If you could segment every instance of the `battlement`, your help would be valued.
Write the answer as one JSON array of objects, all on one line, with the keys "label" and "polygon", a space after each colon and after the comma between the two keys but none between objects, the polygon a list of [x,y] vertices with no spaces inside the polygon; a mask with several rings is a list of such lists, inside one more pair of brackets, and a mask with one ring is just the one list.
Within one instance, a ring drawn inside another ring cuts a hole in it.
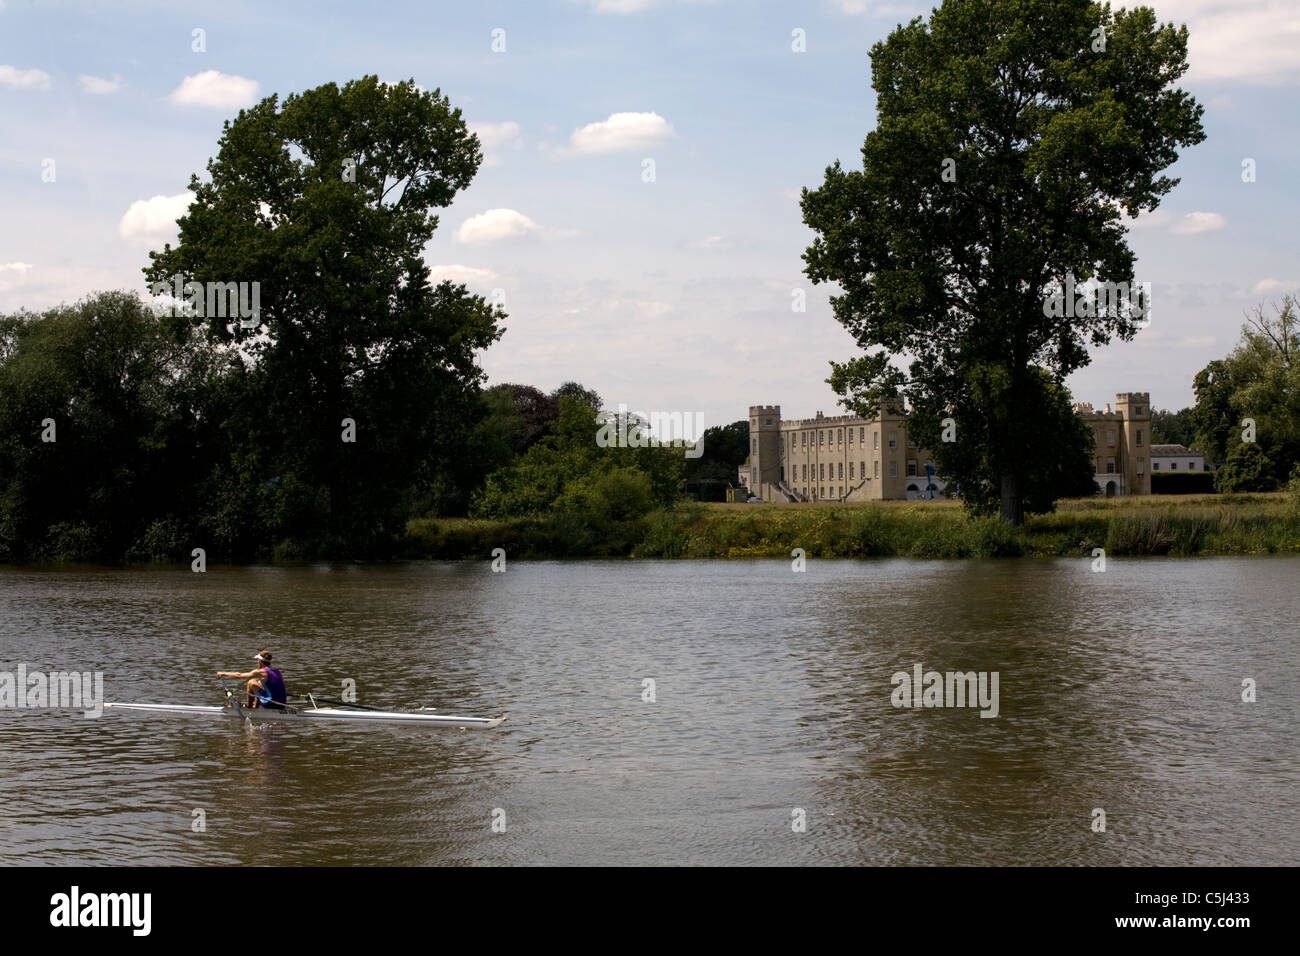
[{"label": "battlement", "polygon": [[749,414],[751,418],[760,416],[780,418],[781,405],[775,405],[763,406],[749,406]]}]

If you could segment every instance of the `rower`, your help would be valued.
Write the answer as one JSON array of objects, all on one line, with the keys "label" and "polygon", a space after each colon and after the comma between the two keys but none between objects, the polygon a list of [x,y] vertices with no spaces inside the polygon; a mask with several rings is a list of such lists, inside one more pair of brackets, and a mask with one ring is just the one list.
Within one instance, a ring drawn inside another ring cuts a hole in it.
[{"label": "rower", "polygon": [[281,672],[271,666],[272,654],[268,651],[263,650],[254,657],[259,666],[247,673],[217,672],[217,677],[229,677],[239,679],[247,679],[247,707],[252,708],[284,709],[287,696]]}]

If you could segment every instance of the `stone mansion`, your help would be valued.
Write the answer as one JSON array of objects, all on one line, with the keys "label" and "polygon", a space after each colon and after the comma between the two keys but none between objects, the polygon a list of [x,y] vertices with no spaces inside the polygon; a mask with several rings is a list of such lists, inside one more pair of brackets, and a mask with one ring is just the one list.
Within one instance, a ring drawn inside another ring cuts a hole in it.
[{"label": "stone mansion", "polygon": [[[820,410],[812,419],[782,420],[780,405],[749,407],[750,458],[739,470],[740,483],[766,501],[832,501],[905,500],[934,497],[944,492],[947,483],[935,474],[931,453],[908,440],[905,416],[883,410],[872,419],[851,415],[825,417]],[[1105,496],[1150,494],[1150,415],[1149,393],[1118,393],[1113,409],[1108,402],[1102,412],[1085,403],[1075,404],[1075,412],[1091,427],[1094,437],[1095,482]]]}]

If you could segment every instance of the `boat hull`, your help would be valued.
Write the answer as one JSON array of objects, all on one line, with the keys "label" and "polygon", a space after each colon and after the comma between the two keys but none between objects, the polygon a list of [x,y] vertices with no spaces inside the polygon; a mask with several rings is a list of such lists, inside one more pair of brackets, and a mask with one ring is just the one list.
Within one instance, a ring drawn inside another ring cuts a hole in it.
[{"label": "boat hull", "polygon": [[104,711],[205,716],[224,716],[245,719],[308,723],[368,723],[491,729],[500,725],[506,717],[486,718],[376,711],[360,711],[325,708],[290,711],[256,708],[190,705],[113,703],[104,703]]}]

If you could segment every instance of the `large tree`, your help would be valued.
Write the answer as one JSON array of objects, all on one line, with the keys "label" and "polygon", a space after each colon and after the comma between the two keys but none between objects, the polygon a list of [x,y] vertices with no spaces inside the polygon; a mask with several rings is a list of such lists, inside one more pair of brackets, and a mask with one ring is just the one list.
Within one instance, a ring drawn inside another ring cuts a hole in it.
[{"label": "large tree", "polygon": [[[1131,301],[1080,299],[1082,309],[1049,307],[1066,282],[1132,282],[1134,260],[1121,216],[1150,211],[1178,181],[1161,174],[1177,157],[1177,148],[1202,141],[1201,107],[1174,84],[1186,69],[1187,29],[1158,24],[1150,8],[1115,11],[1087,0],[945,0],[926,24],[918,17],[872,47],[871,66],[879,120],[862,145],[862,171],[829,166],[822,186],[803,195],[804,220],[818,235],[804,256],[812,281],[839,283],[833,313],[868,353],[833,367],[831,382],[852,410],[871,416],[896,394],[913,405],[912,434],[935,453],[939,470],[979,493],[972,503],[996,501],[1003,520],[1021,522],[1030,484],[1074,455],[1058,435],[1042,432],[1033,404],[1043,398],[1040,368],[1056,383],[1088,361],[1087,346],[1133,336],[1140,321]],[[956,442],[939,441],[947,417],[956,420]],[[893,360],[911,358],[906,374]]]},{"label": "large tree", "polygon": [[155,254],[145,273],[151,283],[257,281],[261,286],[259,323],[209,314],[186,320],[205,327],[214,340],[237,343],[248,359],[239,437],[223,487],[256,490],[271,536],[337,554],[370,549],[398,530],[419,497],[452,465],[461,442],[483,410],[476,353],[499,337],[499,310],[448,281],[433,287],[422,253],[439,222],[434,214],[470,183],[482,159],[477,139],[439,91],[426,92],[410,81],[385,85],[372,75],[339,87],[332,83],[287,97],[281,106],[273,95],[227,122],[207,182],[190,181],[195,200],[180,221],[179,244]]}]

